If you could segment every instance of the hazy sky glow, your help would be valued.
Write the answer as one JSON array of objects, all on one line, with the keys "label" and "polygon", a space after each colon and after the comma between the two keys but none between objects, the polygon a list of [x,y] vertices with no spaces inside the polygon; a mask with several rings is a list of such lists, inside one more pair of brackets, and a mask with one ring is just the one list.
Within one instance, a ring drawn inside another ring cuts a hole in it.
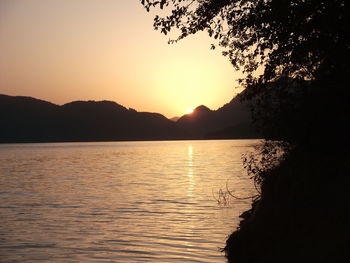
[{"label": "hazy sky glow", "polygon": [[227,59],[217,51],[210,51],[211,39],[204,34],[195,36],[173,45],[167,45],[168,38],[153,29],[153,15],[146,12],[137,0],[0,0],[0,94],[30,96],[60,104],[76,100],[113,100],[125,106],[141,111],[159,112],[168,117],[184,114],[187,109],[203,104],[213,109],[217,108],[228,102],[237,92],[235,79],[239,76],[234,71]]}]

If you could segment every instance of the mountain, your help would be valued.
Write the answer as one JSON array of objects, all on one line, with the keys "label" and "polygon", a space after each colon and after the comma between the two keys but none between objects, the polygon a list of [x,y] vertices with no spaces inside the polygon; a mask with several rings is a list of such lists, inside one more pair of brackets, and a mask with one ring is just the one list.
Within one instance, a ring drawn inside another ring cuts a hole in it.
[{"label": "mountain", "polygon": [[132,109],[128,109],[114,102],[108,101],[76,101],[60,106],[44,101],[28,97],[17,97],[4,95],[0,95],[0,120],[1,124],[0,137],[0,142],[52,142],[75,141],[103,141],[126,140],[153,140],[185,138],[185,132],[173,122],[169,120],[159,113],[138,112]]},{"label": "mountain", "polygon": [[219,109],[214,111],[203,105],[196,108],[193,113],[182,116],[177,122],[178,125],[188,131],[192,137],[207,139],[214,139],[241,138],[239,139],[248,138],[259,138],[257,132],[253,129],[249,107],[246,103],[240,101],[238,97],[236,97]]},{"label": "mountain", "polygon": [[133,109],[128,109],[123,106],[111,101],[74,101],[61,106],[48,102],[29,97],[0,95],[0,143],[19,142],[60,142],[83,141],[107,141],[130,140],[164,140],[187,139],[213,139],[236,138],[257,138],[251,126],[250,115],[247,105],[240,103],[236,97],[229,103],[214,112],[203,105],[196,108],[193,113],[182,116],[177,121],[168,119],[159,113],[139,112]]}]

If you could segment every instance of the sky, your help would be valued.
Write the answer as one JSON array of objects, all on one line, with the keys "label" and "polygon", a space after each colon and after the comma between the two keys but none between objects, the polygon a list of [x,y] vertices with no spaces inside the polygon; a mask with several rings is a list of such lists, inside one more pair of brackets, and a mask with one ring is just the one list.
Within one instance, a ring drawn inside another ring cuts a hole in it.
[{"label": "sky", "polygon": [[223,57],[219,50],[210,50],[210,44],[214,42],[204,32],[171,45],[168,44],[168,37],[153,29],[153,21],[154,13],[147,13],[138,0],[0,0],[0,94],[34,97],[61,105],[76,100],[110,100],[138,111],[158,112],[170,118],[183,115],[190,109],[203,104],[214,110],[229,102],[239,91],[236,79],[241,76],[235,72],[227,58]]}]

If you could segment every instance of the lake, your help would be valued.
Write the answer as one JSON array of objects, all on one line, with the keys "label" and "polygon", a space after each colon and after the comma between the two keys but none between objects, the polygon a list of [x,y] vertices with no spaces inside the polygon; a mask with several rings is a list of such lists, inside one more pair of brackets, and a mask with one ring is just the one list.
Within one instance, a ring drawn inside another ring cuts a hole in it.
[{"label": "lake", "polygon": [[242,166],[242,155],[252,151],[259,140],[221,140],[219,141],[180,141],[69,143],[25,144],[0,144],[0,262],[161,262],[226,262],[224,255],[219,249],[224,247],[227,236],[237,227],[239,220],[238,215],[250,207],[251,200],[241,200],[231,199],[228,205],[217,204],[218,192],[229,188],[238,196],[244,197],[253,195],[254,187]]}]

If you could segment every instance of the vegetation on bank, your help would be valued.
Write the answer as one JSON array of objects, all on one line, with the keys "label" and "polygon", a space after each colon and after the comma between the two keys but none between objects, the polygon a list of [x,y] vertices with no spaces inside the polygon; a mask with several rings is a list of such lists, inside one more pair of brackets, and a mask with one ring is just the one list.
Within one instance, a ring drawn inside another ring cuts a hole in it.
[{"label": "vegetation on bank", "polygon": [[225,249],[229,262],[348,262],[349,257],[350,231],[350,206],[348,192],[350,185],[350,179],[348,173],[349,154],[339,156],[333,153],[302,147],[298,147],[290,150],[276,166],[257,173],[256,178],[259,182],[260,196],[252,203],[252,208],[241,215],[242,219],[238,228],[228,239]]},{"label": "vegetation on bank", "polygon": [[228,238],[225,250],[228,260],[235,263],[246,262],[347,262],[350,255],[350,202],[347,192],[350,185],[348,166],[350,155],[349,123],[350,101],[349,83],[350,69],[350,2],[343,0],[203,0],[140,0],[147,10],[156,7],[170,11],[168,16],[154,18],[154,27],[166,35],[173,30],[178,33],[178,37],[169,41],[173,43],[199,31],[207,31],[216,41],[236,69],[241,71],[246,75],[239,81],[245,89],[241,99],[250,102],[256,126],[266,140],[257,154],[246,160],[246,167],[256,183],[260,194],[253,202],[250,210],[242,214],[242,220],[238,229]]}]

